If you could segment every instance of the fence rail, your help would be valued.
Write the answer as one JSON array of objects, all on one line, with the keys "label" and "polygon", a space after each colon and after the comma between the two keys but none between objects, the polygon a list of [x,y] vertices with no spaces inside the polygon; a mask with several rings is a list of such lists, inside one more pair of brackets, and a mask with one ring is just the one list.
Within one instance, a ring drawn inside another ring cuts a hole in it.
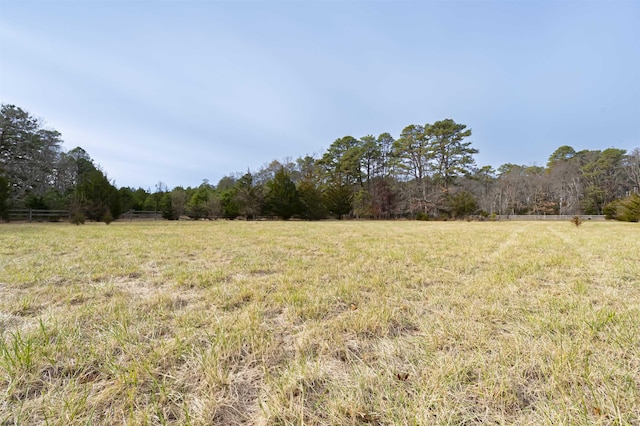
[{"label": "fence rail", "polygon": [[50,221],[55,220],[59,220],[64,218],[68,219],[70,214],[68,210],[32,209],[12,209],[8,211],[8,220],[25,220],[29,222],[39,219],[45,219]]},{"label": "fence rail", "polygon": [[[69,210],[20,209],[11,209],[8,212],[8,220],[22,220],[30,222],[37,220],[41,221],[45,220],[52,221],[71,218]],[[570,220],[576,215],[498,215],[494,217],[498,220],[528,221],[537,220],[546,220],[553,221]],[[130,210],[120,215],[119,220],[164,220],[160,211],[154,211]],[[606,220],[604,215],[580,215],[581,219],[587,221],[591,220],[596,221]],[[257,217],[253,220],[268,220],[274,218],[269,216],[267,217]],[[220,217],[210,217],[207,219],[220,219]]]},{"label": "fence rail", "polygon": [[[498,215],[496,219],[503,220],[551,220],[549,221],[570,220],[577,215]],[[579,215],[581,219],[586,221],[590,220],[599,221],[607,219],[604,215]]]},{"label": "fence rail", "polygon": [[125,220],[142,219],[151,219],[155,220],[162,219],[161,212],[157,211],[148,211],[134,210],[130,210],[120,215],[119,219]]}]

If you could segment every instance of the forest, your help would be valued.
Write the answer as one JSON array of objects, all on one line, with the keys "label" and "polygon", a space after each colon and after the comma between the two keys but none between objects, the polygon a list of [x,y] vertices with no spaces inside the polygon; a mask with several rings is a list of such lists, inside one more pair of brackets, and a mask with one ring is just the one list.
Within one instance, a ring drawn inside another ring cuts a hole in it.
[{"label": "forest", "polygon": [[580,214],[605,215],[611,219],[637,222],[640,218],[640,148],[628,151],[611,147],[604,150],[577,150],[569,145],[559,146],[549,157],[546,166],[504,164],[495,169],[491,166],[478,166],[473,158],[478,152],[469,140],[472,132],[466,125],[447,119],[421,125],[407,125],[396,138],[389,133],[359,137],[345,136],[335,140],[324,153],[283,160],[274,160],[257,170],[225,176],[215,185],[205,179],[198,187],[168,187],[160,180],[153,189],[118,187],[82,147],[64,151],[62,135],[58,131],[45,127],[42,121],[16,105],[2,104],[0,120],[0,217],[8,221],[10,209],[68,209],[74,218],[110,222],[130,210],[159,211],[165,219],[192,218],[255,219],[259,217],[314,220],[333,218],[393,219],[398,218],[431,219],[490,218],[499,215],[576,215]]}]

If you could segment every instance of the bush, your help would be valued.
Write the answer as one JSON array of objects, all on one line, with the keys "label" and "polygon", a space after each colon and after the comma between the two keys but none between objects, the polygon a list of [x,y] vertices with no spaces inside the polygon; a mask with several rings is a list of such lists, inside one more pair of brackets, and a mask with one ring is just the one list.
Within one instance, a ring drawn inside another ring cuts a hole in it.
[{"label": "bush", "polygon": [[578,227],[583,223],[583,219],[578,215],[575,215],[570,221],[577,227]]},{"label": "bush", "polygon": [[114,219],[109,209],[104,214],[101,219],[101,221],[108,225],[112,222],[114,221]]},{"label": "bush", "polygon": [[79,211],[76,211],[71,214],[70,221],[73,224],[77,225],[84,224],[86,219],[86,218],[83,212]]},{"label": "bush", "polygon": [[640,221],[640,194],[634,194],[626,198],[614,201],[605,206],[604,211],[607,219],[615,219],[621,221],[632,222],[636,222]]},{"label": "bush", "polygon": [[463,191],[448,197],[447,204],[452,218],[468,217],[476,212],[478,208],[477,200],[473,194],[467,191]]},{"label": "bush", "polygon": [[30,195],[26,198],[25,203],[25,207],[30,209],[43,210],[48,210],[49,206],[41,196]]},{"label": "bush", "polygon": [[605,218],[609,220],[613,219],[617,219],[617,212],[620,202],[619,200],[615,200],[604,206],[603,211],[604,215],[605,213]]},{"label": "bush", "polygon": [[636,222],[640,221],[640,194],[634,194],[629,197],[625,199],[620,201],[620,205],[617,210],[617,219],[623,221],[632,222]]},{"label": "bush", "polygon": [[428,220],[428,216],[427,213],[423,212],[417,212],[416,215],[416,220],[422,221],[426,221]]}]

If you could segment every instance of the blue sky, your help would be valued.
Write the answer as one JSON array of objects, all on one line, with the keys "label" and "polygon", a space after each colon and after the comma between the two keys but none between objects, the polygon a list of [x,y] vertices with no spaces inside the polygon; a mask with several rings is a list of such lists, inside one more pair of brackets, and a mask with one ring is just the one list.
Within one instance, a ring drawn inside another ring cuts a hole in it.
[{"label": "blue sky", "polygon": [[396,138],[405,126],[451,118],[472,128],[478,166],[510,163],[543,165],[556,148],[567,143],[577,149],[635,148],[640,146],[640,2],[634,0],[538,1],[497,0],[437,1],[148,1],[0,0],[0,101],[22,107],[62,133],[66,150],[81,145],[118,185],[151,188],[160,180],[170,186],[198,186],[204,178],[216,183],[223,175],[257,169],[272,160],[323,152],[336,138],[389,132]]}]

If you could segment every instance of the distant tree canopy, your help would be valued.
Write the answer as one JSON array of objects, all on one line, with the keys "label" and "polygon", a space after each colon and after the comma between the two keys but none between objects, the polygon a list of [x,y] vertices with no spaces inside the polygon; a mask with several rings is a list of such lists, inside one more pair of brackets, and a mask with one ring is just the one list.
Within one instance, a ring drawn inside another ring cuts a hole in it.
[{"label": "distant tree canopy", "polygon": [[44,127],[42,122],[16,106],[2,104],[0,118],[0,217],[6,219],[11,208],[69,209],[91,220],[113,217],[130,210],[155,210],[172,221],[186,216],[193,219],[236,218],[254,219],[259,216],[316,220],[329,217],[390,218],[410,217],[460,218],[472,215],[508,214],[602,214],[621,220],[638,221],[638,199],[640,191],[640,148],[629,153],[616,148],[577,151],[569,145],[562,145],[550,155],[546,167],[505,164],[497,168],[476,165],[474,157],[478,152],[471,144],[472,129],[451,119],[406,126],[396,139],[388,133],[360,137],[344,136],[335,140],[323,154],[317,157],[308,155],[294,160],[272,161],[256,171],[224,177],[215,185],[206,180],[197,187],[176,187],[170,190],[160,181],[154,189],[116,188],[84,149],[78,147],[66,152],[61,147],[61,133]]},{"label": "distant tree canopy", "polygon": [[43,128],[40,120],[34,118],[21,109],[12,105],[2,105],[0,109],[0,168],[9,185],[9,198],[12,203],[25,204],[28,197],[44,197],[49,189],[59,183],[60,149],[61,138],[57,131]]},{"label": "distant tree canopy", "polygon": [[55,209],[70,208],[90,219],[99,220],[108,212],[116,218],[120,213],[120,202],[117,189],[110,183],[105,175],[82,148],[76,148],[66,153],[61,150],[61,134],[54,130],[44,128],[40,121],[16,106],[3,104],[0,110],[0,209],[6,214],[9,208],[28,208]]}]

